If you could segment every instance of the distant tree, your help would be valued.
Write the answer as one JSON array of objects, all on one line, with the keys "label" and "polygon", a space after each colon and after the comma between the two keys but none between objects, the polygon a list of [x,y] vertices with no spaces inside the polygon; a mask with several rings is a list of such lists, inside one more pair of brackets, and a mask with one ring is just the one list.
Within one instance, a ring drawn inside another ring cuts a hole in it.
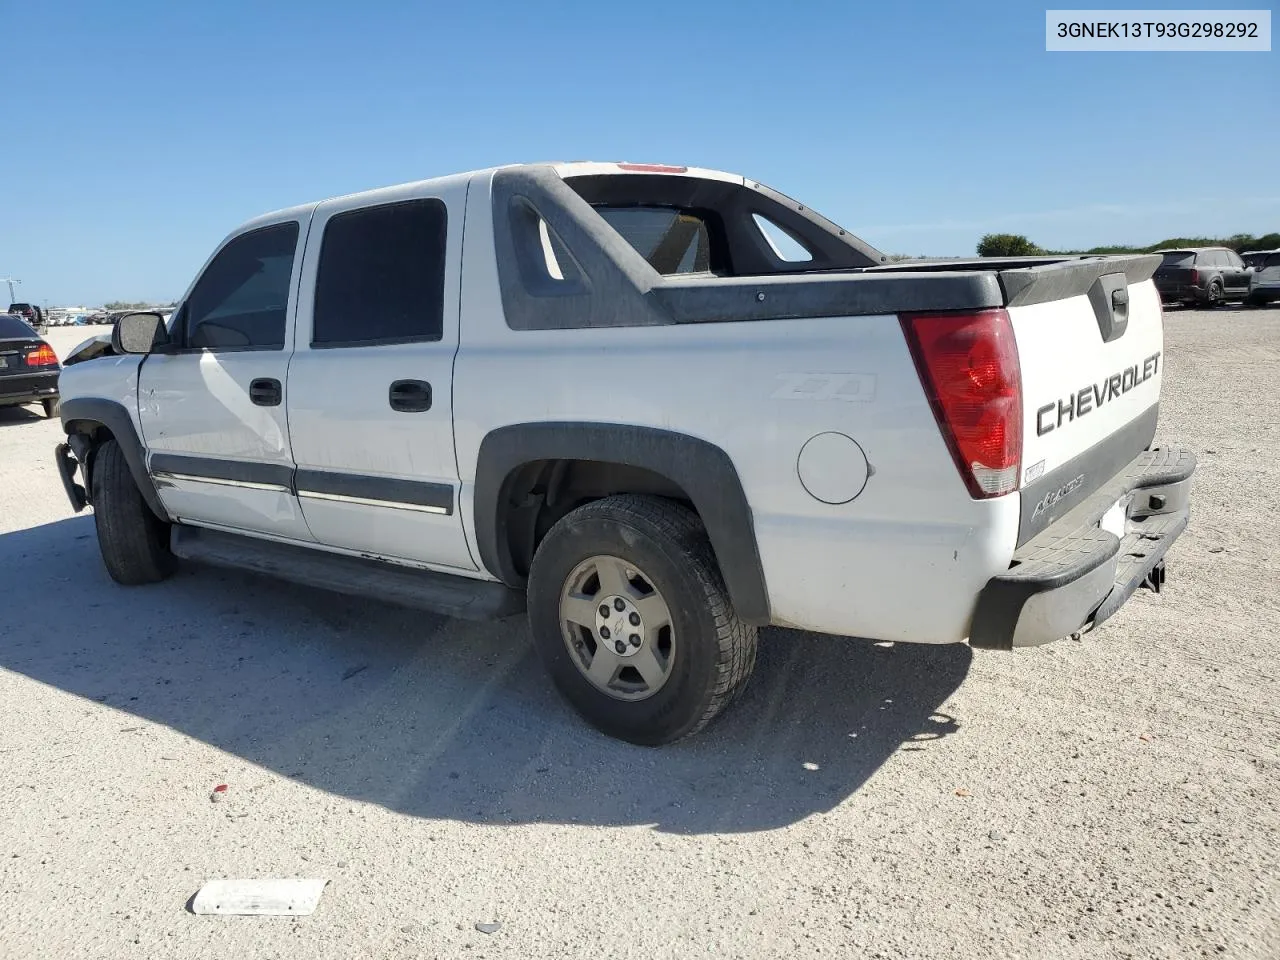
[{"label": "distant tree", "polygon": [[144,301],[134,302],[113,301],[105,303],[103,308],[107,311],[112,312],[135,309],[142,309],[152,305],[148,302]]},{"label": "distant tree", "polygon": [[1045,251],[1033,243],[1026,237],[1022,235],[1006,234],[987,234],[982,237],[977,246],[977,254],[982,257],[1014,257],[1043,255]]},{"label": "distant tree", "polygon": [[1041,250],[1033,245],[1028,249],[1022,247],[1022,243],[1027,243],[1026,238],[1016,235],[985,235],[977,247],[981,256],[1022,256],[1040,253],[1057,256],[1137,254],[1151,253],[1158,250],[1197,247],[1227,247],[1236,251],[1280,249],[1280,232],[1272,232],[1259,236],[1248,234],[1236,234],[1226,238],[1216,237],[1172,237],[1147,245],[1114,244],[1097,246],[1084,250]]}]

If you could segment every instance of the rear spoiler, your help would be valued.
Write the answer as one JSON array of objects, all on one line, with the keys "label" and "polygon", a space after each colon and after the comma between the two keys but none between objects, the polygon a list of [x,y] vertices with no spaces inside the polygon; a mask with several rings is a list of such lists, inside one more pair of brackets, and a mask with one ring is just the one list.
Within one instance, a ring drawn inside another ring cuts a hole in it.
[{"label": "rear spoiler", "polygon": [[1001,261],[948,262],[944,265],[897,265],[850,272],[783,275],[767,277],[665,277],[654,283],[649,295],[679,323],[889,314],[1023,306],[1088,295],[1109,339],[1106,316],[1127,301],[1127,287],[1150,279],[1163,259],[1159,256],[1141,255],[1065,260],[1058,258],[1030,264],[1025,260],[1004,261],[1013,265],[1001,269]]},{"label": "rear spoiler", "polygon": [[1128,287],[1151,279],[1163,258],[1157,254],[1093,256],[1065,259],[1061,257],[1011,258],[980,258],[950,261],[906,262],[870,268],[866,273],[886,273],[995,271],[1002,291],[1005,307],[1025,306],[1087,294],[1099,277],[1124,273]]}]

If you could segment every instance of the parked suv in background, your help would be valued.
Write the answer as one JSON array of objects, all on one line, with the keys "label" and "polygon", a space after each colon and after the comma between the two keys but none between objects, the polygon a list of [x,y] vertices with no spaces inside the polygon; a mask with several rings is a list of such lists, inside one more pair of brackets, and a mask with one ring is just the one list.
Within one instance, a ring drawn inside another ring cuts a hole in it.
[{"label": "parked suv in background", "polygon": [[38,332],[41,328],[46,326],[46,319],[40,307],[27,303],[11,303],[7,312],[19,316],[34,329]]},{"label": "parked suv in background", "polygon": [[1211,307],[1230,300],[1242,301],[1249,295],[1250,271],[1238,254],[1226,247],[1208,247],[1155,251],[1163,256],[1163,262],[1154,275],[1154,280],[1162,301],[1166,303],[1196,304]]},{"label": "parked suv in background", "polygon": [[1251,274],[1250,289],[1246,301],[1249,305],[1262,306],[1280,300],[1280,248],[1279,250],[1252,252],[1255,259],[1253,265],[1255,271]]}]

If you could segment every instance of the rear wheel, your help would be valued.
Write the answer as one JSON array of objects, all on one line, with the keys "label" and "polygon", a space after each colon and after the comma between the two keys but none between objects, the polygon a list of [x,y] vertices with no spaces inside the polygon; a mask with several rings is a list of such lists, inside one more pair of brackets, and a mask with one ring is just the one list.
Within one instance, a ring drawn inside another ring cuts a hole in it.
[{"label": "rear wheel", "polygon": [[57,416],[59,412],[59,399],[46,399],[41,402],[46,417],[51,419]]},{"label": "rear wheel", "polygon": [[102,557],[111,578],[124,585],[136,585],[161,581],[172,574],[177,561],[169,549],[169,524],[159,519],[146,504],[117,442],[113,439],[105,442],[97,449],[92,462],[91,488],[95,523]]},{"label": "rear wheel", "polygon": [[1204,306],[1210,309],[1216,308],[1223,303],[1223,287],[1221,281],[1217,280],[1212,280],[1208,286],[1204,303]]},{"label": "rear wheel", "polygon": [[529,579],[529,611],[534,643],[557,688],[583,717],[608,735],[642,745],[667,744],[703,729],[734,697],[747,681],[755,661],[756,631],[735,615],[705,532],[696,515],[682,505],[652,497],[620,495],[593,502],[568,513],[548,533],[536,551]]}]

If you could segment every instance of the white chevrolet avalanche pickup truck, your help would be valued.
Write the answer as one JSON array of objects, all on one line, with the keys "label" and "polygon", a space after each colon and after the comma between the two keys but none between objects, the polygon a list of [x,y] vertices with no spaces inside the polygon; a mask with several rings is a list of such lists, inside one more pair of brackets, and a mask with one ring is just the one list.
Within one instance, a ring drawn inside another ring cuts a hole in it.
[{"label": "white chevrolet avalanche pickup truck", "polygon": [[572,163],[512,166],[417,182],[283,210],[243,224],[219,245],[170,317],[136,312],[68,357],[62,377],[60,475],[75,510],[92,505],[106,571],[123,585],[162,581],[182,558],[472,618],[503,618],[527,611],[534,643],[556,686],[588,721],[609,734],[645,745],[670,742],[701,729],[736,696],[754,667],[758,628],[770,624],[877,640],[1006,649],[1043,643],[1098,627],[1139,588],[1161,589],[1166,552],[1188,523],[1192,454],[1153,446],[1164,361],[1155,256],[896,263],[806,207],[753,180],[709,170],[651,164]]}]

